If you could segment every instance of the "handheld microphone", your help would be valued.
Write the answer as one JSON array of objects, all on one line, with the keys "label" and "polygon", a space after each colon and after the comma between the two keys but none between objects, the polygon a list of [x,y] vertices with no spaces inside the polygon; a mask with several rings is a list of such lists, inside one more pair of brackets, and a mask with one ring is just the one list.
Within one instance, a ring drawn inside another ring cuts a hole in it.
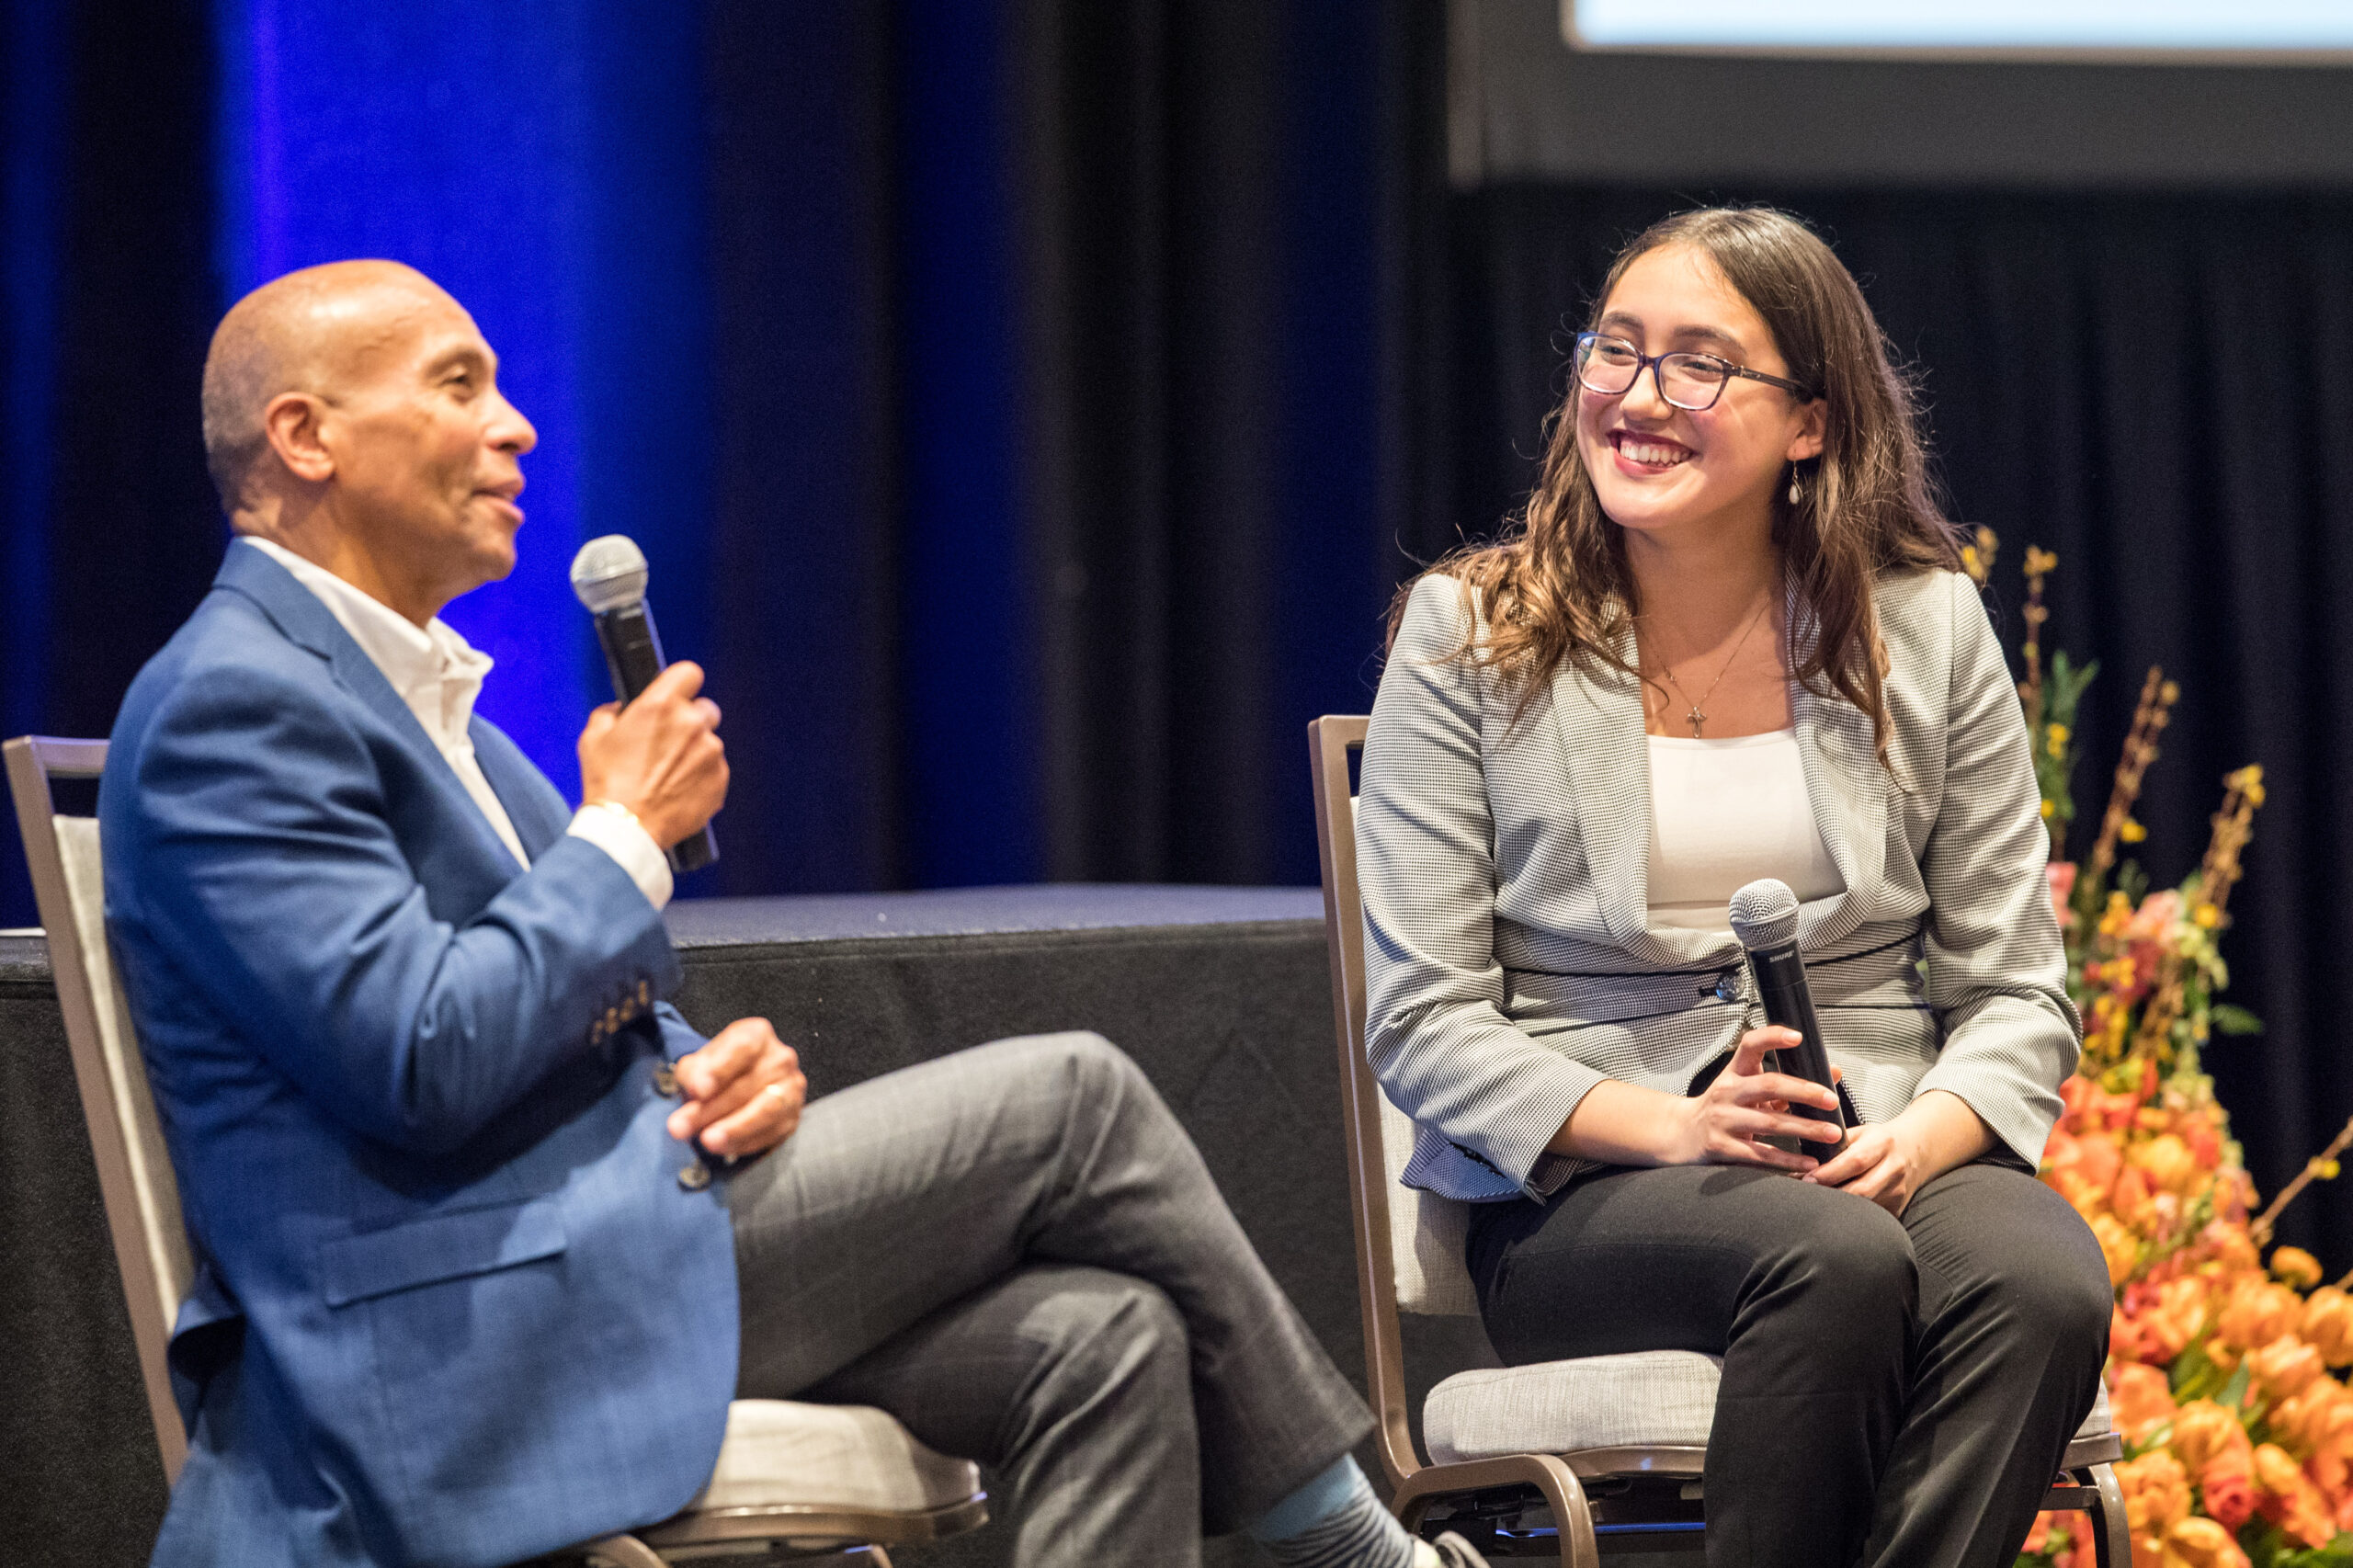
[{"label": "handheld microphone", "polygon": [[[1768,1023],[1794,1030],[1802,1037],[1799,1045],[1774,1053],[1790,1059],[1785,1069],[1836,1094],[1797,941],[1800,901],[1786,884],[1775,879],[1762,879],[1745,885],[1733,894],[1729,906],[1730,926],[1748,956],[1758,984],[1760,1000]],[[1791,1113],[1839,1126],[1845,1121],[1840,1111],[1791,1103]],[[1835,1147],[1839,1138],[1835,1132],[1827,1140],[1805,1142],[1815,1148]]]},{"label": "handheld microphone", "polygon": [[[613,534],[589,540],[576,554],[570,572],[570,581],[580,602],[590,611],[618,700],[625,707],[652,684],[666,664],[645,594],[650,574],[643,552],[626,536]],[[665,851],[673,872],[691,871],[710,865],[718,858],[714,837],[709,825]]]}]

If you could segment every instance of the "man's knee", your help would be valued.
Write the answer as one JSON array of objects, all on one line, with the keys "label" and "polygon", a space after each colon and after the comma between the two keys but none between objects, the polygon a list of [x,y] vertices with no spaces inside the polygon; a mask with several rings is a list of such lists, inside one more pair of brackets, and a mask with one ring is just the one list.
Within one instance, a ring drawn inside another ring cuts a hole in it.
[{"label": "man's knee", "polygon": [[1045,1351],[1056,1381],[1086,1393],[1141,1382],[1180,1392],[1189,1382],[1189,1345],[1184,1318],[1165,1292],[1147,1280],[1108,1270],[1074,1267],[1050,1270],[1040,1283],[1045,1287],[1023,1319],[1022,1333]]},{"label": "man's knee", "polygon": [[1130,1057],[1104,1036],[1086,1029],[1007,1038],[976,1048],[972,1054],[988,1059],[999,1070],[1078,1085],[1095,1083],[1143,1082],[1142,1074]]}]

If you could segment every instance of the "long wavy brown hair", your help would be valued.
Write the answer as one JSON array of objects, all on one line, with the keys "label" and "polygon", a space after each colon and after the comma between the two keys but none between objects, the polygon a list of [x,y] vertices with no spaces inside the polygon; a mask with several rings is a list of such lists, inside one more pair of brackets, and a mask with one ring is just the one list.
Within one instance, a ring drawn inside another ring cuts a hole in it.
[{"label": "long wavy brown hair", "polygon": [[[1818,390],[1826,403],[1824,451],[1797,467],[1802,500],[1791,506],[1777,487],[1773,531],[1792,602],[1782,650],[1792,676],[1821,697],[1835,693],[1870,717],[1882,762],[1889,740],[1872,581],[1882,573],[1961,567],[1959,534],[1933,499],[1913,391],[1853,278],[1824,241],[1798,218],[1766,207],[1699,209],[1661,220],[1633,240],[1616,258],[1592,307],[1597,320],[1629,266],[1651,250],[1682,244],[1705,254],[1765,322],[1793,381]],[[1620,530],[1603,512],[1576,443],[1577,383],[1572,374],[1566,399],[1549,419],[1540,480],[1527,505],[1495,541],[1459,550],[1428,569],[1458,579],[1483,603],[1487,631],[1456,653],[1493,670],[1519,690],[1517,718],[1565,658],[1640,675],[1618,652],[1639,607]],[[1412,586],[1410,581],[1391,607],[1392,641]]]}]

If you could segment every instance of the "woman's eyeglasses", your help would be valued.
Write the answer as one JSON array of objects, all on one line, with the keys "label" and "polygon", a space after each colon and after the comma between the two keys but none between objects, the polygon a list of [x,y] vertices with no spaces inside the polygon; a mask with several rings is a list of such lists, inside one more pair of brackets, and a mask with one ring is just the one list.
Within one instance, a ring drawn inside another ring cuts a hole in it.
[{"label": "woman's eyeglasses", "polygon": [[1817,394],[1802,384],[1731,363],[1714,355],[1683,350],[1647,357],[1627,340],[1588,331],[1576,337],[1574,362],[1575,377],[1583,387],[1602,395],[1617,396],[1631,391],[1645,367],[1651,368],[1659,395],[1670,405],[1695,413],[1714,407],[1730,380],[1739,376],[1779,387],[1810,402]]}]

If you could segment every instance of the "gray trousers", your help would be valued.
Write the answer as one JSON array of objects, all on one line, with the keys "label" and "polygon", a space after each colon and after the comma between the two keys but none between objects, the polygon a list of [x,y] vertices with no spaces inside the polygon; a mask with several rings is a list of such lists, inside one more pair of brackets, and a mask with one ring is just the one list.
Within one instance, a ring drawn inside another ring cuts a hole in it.
[{"label": "gray trousers", "polygon": [[1574,1180],[1545,1204],[1516,1199],[1474,1210],[1469,1259],[1491,1339],[1507,1364],[1652,1349],[1694,1350],[1724,1358],[1705,1466],[1706,1548],[1710,1568],[2010,1568],[2072,1435],[2092,1405],[2106,1351],[2112,1297],[2102,1256],[2087,1226],[2057,1193],[2023,1171],[1983,1161],[1926,1183],[1899,1221],[1869,1200],[1750,1168],[1703,1166],[1608,1170]]},{"label": "gray trousers", "polygon": [[992,1466],[1015,1525],[1017,1562],[1194,1565],[1202,1536],[1242,1528],[1348,1450],[1370,1428],[1370,1415],[1260,1263],[1183,1130],[1138,1069],[1099,1036],[1076,1033],[1004,1040],[882,1076],[812,1102],[795,1135],[730,1182],[743,1315],[739,1395],[872,1404],[890,1412],[931,1448]]}]

